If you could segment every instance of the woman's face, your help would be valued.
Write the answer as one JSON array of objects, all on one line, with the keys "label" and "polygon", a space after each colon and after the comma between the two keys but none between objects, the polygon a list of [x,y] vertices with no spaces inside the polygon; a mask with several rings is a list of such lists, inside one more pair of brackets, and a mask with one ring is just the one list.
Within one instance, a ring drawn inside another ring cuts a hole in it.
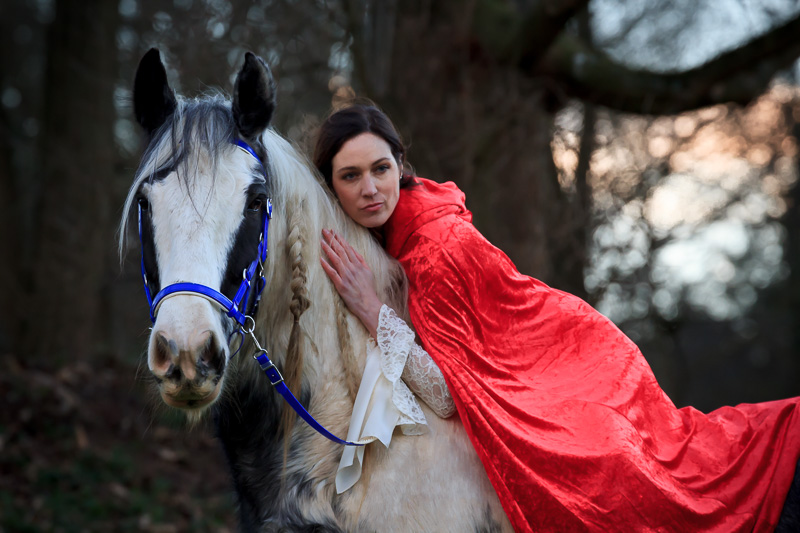
[{"label": "woman's face", "polygon": [[332,160],[332,186],[345,212],[358,223],[368,228],[379,228],[389,219],[397,204],[399,197],[400,170],[388,143],[375,134],[366,132],[347,140]]}]

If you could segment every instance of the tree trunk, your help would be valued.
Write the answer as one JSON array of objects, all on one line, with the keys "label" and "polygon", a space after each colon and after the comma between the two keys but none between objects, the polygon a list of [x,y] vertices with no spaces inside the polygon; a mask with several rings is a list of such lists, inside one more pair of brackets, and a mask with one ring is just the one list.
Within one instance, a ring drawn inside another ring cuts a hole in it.
[{"label": "tree trunk", "polygon": [[9,0],[0,4],[0,86],[3,90],[4,100],[0,107],[0,248],[2,256],[0,263],[0,352],[19,353],[23,342],[20,333],[24,319],[24,309],[30,297],[32,263],[35,239],[32,229],[41,187],[41,166],[38,155],[39,142],[38,127],[42,113],[44,46],[44,27],[40,19],[40,7],[24,0]]},{"label": "tree trunk", "polygon": [[33,305],[28,310],[28,339],[35,356],[51,365],[78,357],[92,357],[104,339],[98,325],[103,273],[107,268],[108,247],[114,246],[110,202],[115,153],[113,130],[114,119],[113,92],[116,75],[116,49],[117,3],[100,0],[59,0],[49,36],[43,138],[43,188],[38,231],[39,246],[34,269]]},{"label": "tree trunk", "polygon": [[[357,89],[376,99],[394,120],[410,146],[409,157],[419,174],[439,181],[452,180],[466,193],[467,207],[473,210],[475,226],[493,243],[509,255],[521,272],[535,276],[556,287],[585,296],[582,276],[585,244],[574,238],[573,227],[579,203],[570,201],[559,185],[551,148],[553,116],[548,107],[549,91],[539,81],[525,76],[515,65],[502,65],[493,60],[472,36],[474,5],[459,2],[409,3],[398,4],[387,91],[382,95],[368,92],[376,84],[365,66],[371,64],[369,53],[377,47],[374,42],[358,40],[362,34],[355,30],[353,51]],[[579,263],[579,268],[563,269],[558,265],[568,257]]]},{"label": "tree trunk", "polygon": [[19,300],[19,294],[16,271],[17,263],[15,259],[18,248],[15,230],[16,222],[14,218],[15,211],[12,206],[12,199],[14,194],[10,136],[8,130],[8,122],[0,108],[0,245],[4,258],[0,263],[0,295],[0,308],[4,309],[2,315],[3,319],[0,328],[0,352],[10,350],[12,345],[12,337],[17,316],[10,312]]}]

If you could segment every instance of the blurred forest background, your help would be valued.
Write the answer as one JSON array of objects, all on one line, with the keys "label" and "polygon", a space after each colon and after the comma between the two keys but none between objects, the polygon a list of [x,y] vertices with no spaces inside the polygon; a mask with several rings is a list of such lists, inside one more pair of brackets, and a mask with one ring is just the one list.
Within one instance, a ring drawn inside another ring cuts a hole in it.
[{"label": "blurred forest background", "polygon": [[149,323],[134,249],[120,265],[116,245],[116,224],[143,145],[129,103],[137,60],[152,46],[160,48],[174,87],[189,97],[216,87],[227,91],[247,49],[269,62],[278,81],[277,129],[302,146],[314,124],[334,105],[354,95],[371,97],[390,114],[411,146],[409,156],[418,174],[441,181],[453,180],[464,190],[477,227],[530,275],[587,299],[637,342],[675,404],[709,410],[723,405],[800,395],[800,188],[797,184],[800,125],[800,2],[792,0],[414,0],[4,0],[0,6],[0,353],[0,531],[229,531],[235,526],[225,464],[206,428],[186,431],[173,414],[159,411],[148,398],[142,355]]}]

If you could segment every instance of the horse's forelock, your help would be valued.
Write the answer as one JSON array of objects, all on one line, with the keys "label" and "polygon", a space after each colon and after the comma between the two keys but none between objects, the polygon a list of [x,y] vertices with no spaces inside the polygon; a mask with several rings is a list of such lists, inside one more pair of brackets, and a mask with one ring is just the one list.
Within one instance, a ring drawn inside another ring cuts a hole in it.
[{"label": "horse's forelock", "polygon": [[235,136],[236,129],[230,107],[230,102],[221,94],[211,94],[198,99],[188,100],[179,97],[179,104],[174,114],[153,135],[142,157],[131,188],[126,199],[119,231],[119,254],[123,259],[136,195],[143,183],[158,180],[164,170],[175,170],[179,179],[188,192],[190,199],[194,202],[192,195],[193,188],[192,177],[196,175],[201,165],[206,164],[211,167],[211,175],[216,176],[221,153],[232,149],[230,142]]}]

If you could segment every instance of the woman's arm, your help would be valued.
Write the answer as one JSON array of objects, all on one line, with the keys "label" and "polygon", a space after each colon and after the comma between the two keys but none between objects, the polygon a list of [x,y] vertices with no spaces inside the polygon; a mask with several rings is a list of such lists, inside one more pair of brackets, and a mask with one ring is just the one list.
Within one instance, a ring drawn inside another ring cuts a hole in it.
[{"label": "woman's arm", "polygon": [[455,413],[455,405],[444,378],[442,372],[427,352],[415,342],[415,335],[404,320],[398,317],[394,310],[385,305],[381,308],[377,336],[377,342],[385,362],[390,365],[394,361],[399,361],[403,365],[401,377],[411,390],[420,398],[441,418],[446,418]]},{"label": "woman's arm", "polygon": [[455,403],[441,371],[431,357],[422,347],[415,343],[410,353],[401,377],[411,390],[420,398],[441,418],[447,418],[453,415],[456,411]]},{"label": "woman's arm", "polygon": [[378,345],[385,358],[402,360],[403,367],[402,374],[403,381],[440,417],[450,417],[455,411],[455,406],[442,372],[427,352],[414,341],[414,333],[408,326],[392,309],[381,302],[376,293],[374,277],[365,260],[344,240],[330,230],[323,230],[322,246],[326,257],[321,258],[322,266],[347,306],[362,322]]}]

